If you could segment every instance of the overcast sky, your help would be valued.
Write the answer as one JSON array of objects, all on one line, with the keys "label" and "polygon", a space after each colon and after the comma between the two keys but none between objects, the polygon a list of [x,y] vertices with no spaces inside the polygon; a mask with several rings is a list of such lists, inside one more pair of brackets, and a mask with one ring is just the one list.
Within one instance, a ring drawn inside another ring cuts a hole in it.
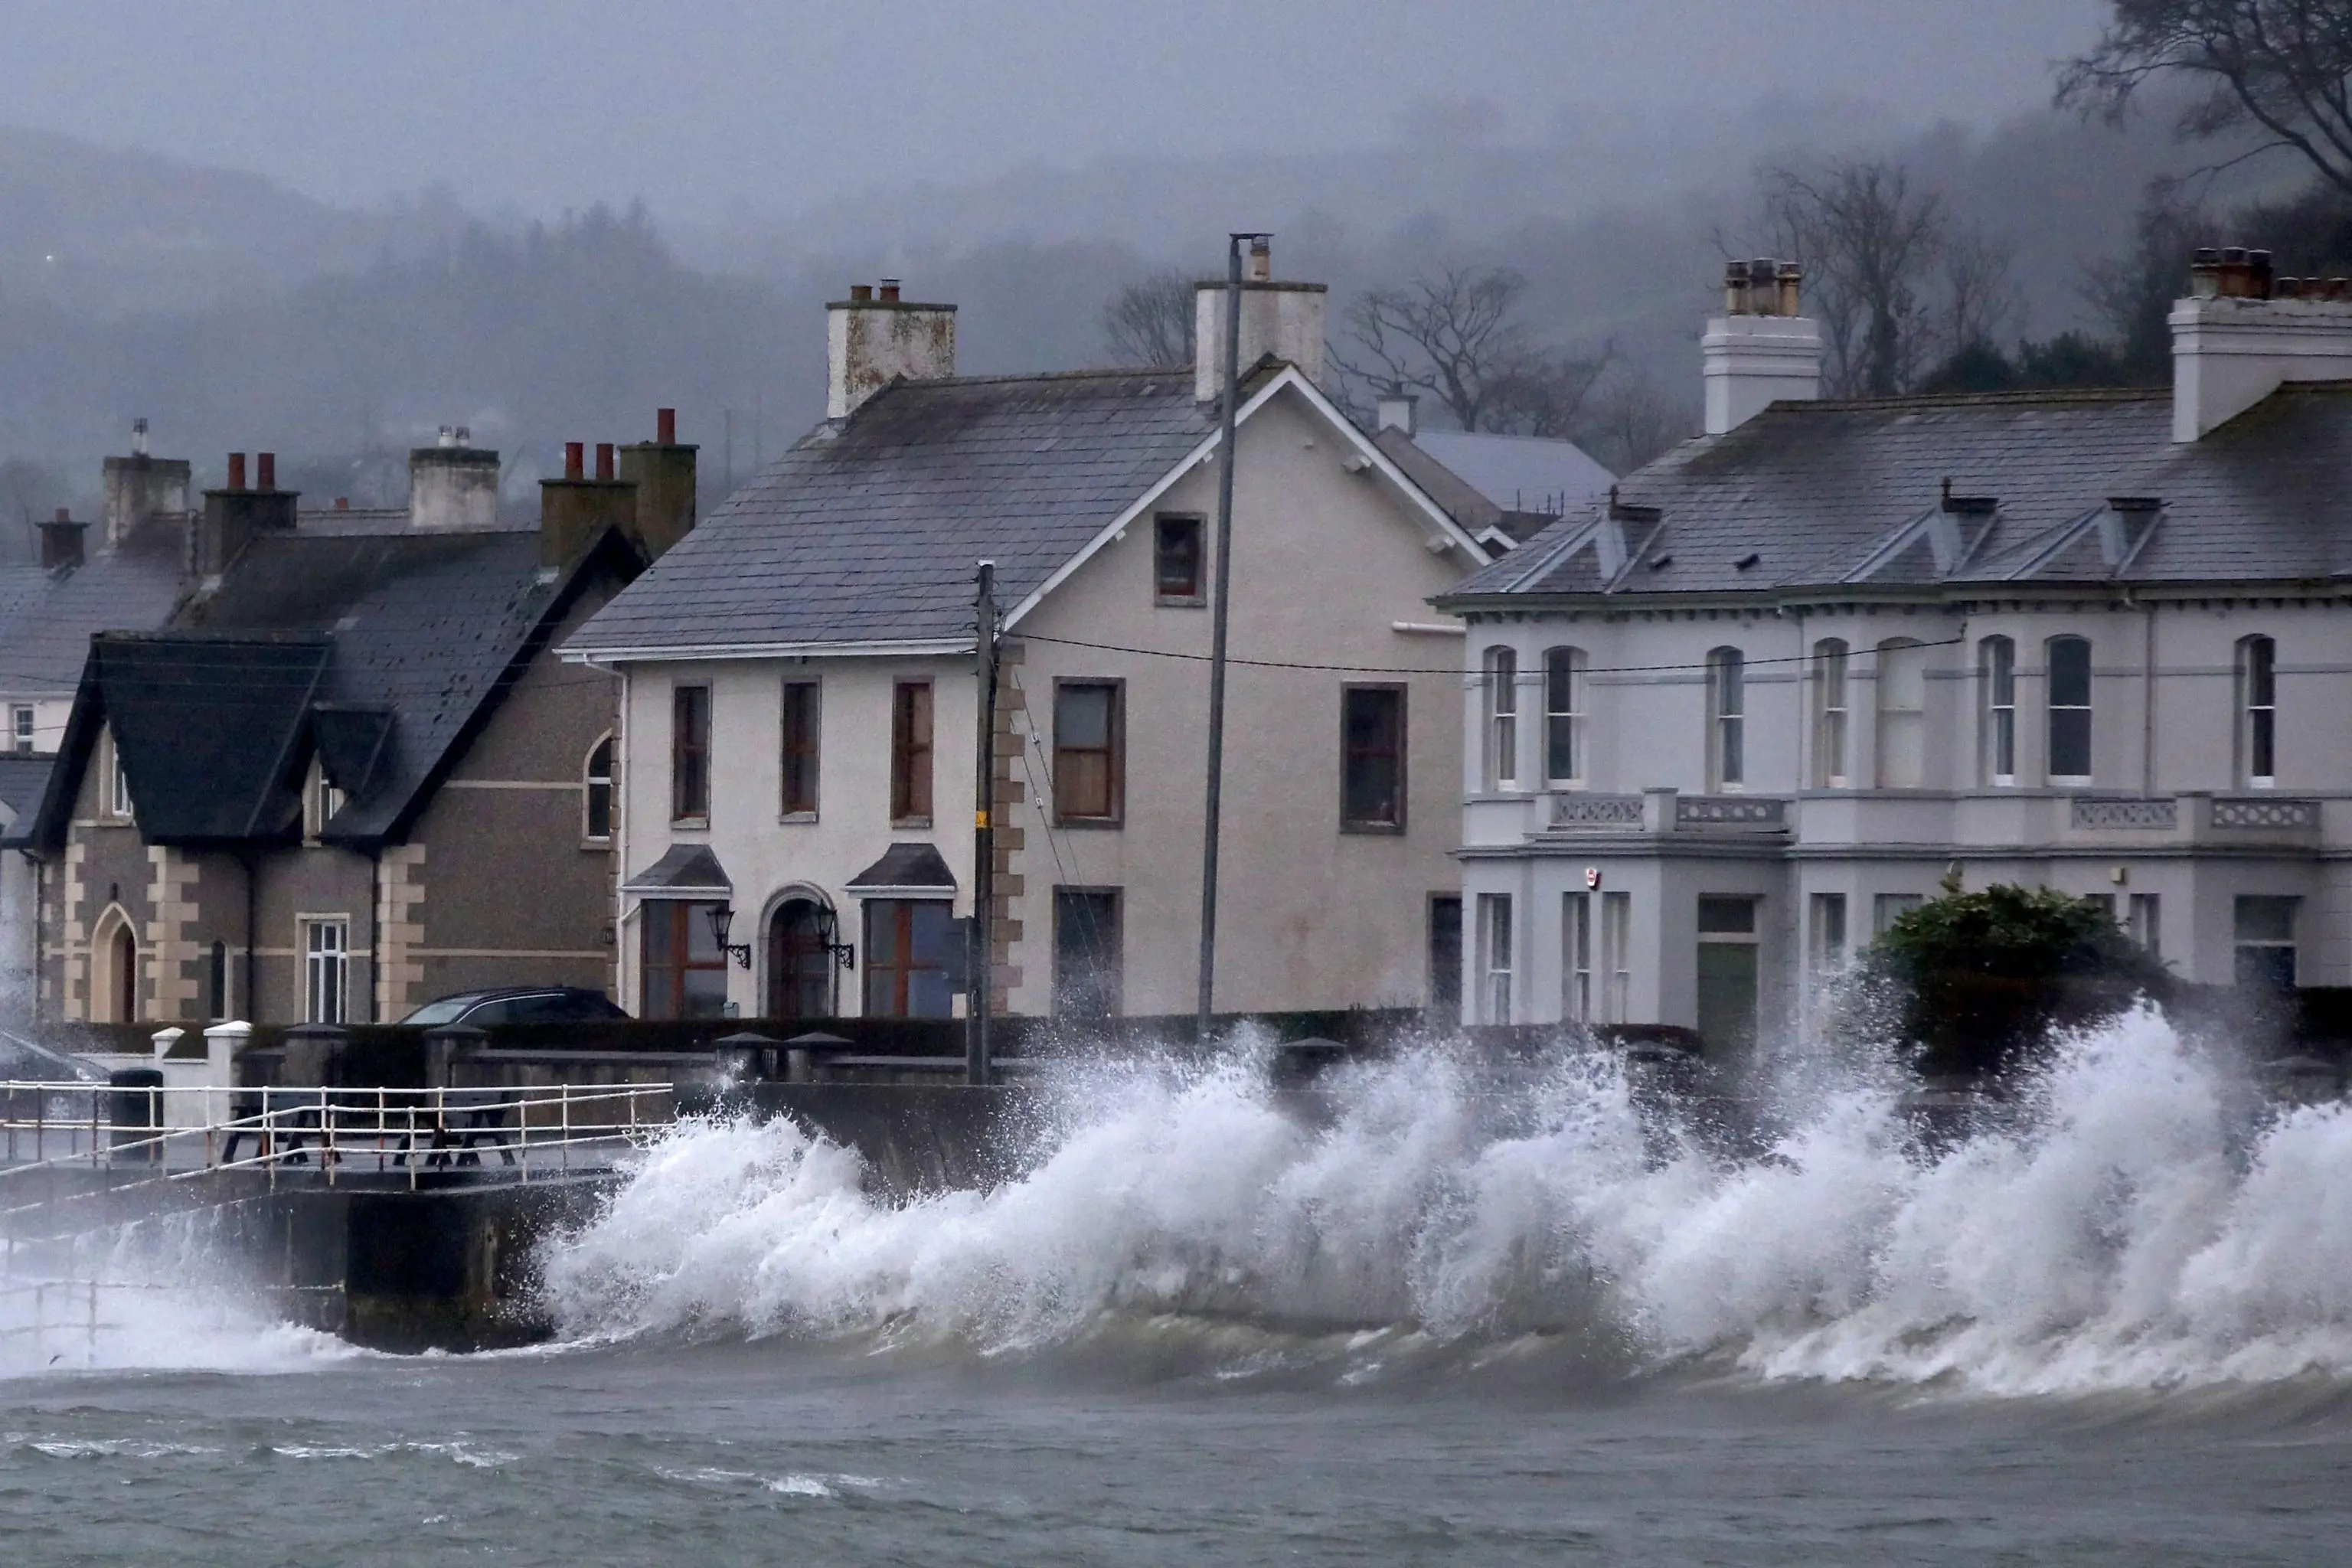
[{"label": "overcast sky", "polygon": [[1104,154],[1317,150],[1373,142],[1430,121],[1429,102],[1472,105],[1454,117],[1511,138],[1538,135],[1564,107],[1737,108],[1769,94],[1866,96],[1914,116],[1985,121],[2048,98],[2050,62],[2095,36],[2100,0],[8,0],[0,64],[0,119],[270,175],[320,199],[360,204],[439,183],[473,205],[539,215],[643,194],[660,216],[693,222],[783,213],[847,190],[936,181],[962,183],[1029,163],[1079,164]]}]

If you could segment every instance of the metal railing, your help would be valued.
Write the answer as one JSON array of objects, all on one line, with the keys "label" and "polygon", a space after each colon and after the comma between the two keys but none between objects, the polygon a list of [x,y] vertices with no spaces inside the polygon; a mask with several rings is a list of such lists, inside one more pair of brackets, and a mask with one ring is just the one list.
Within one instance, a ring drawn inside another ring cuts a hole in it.
[{"label": "metal railing", "polygon": [[527,1183],[601,1167],[676,1118],[675,1087],[667,1083],[500,1089],[244,1089],[0,1081],[0,1217],[18,1211],[5,1203],[10,1180],[36,1172],[88,1169],[118,1177],[169,1183],[230,1170],[266,1172],[274,1189],[280,1171],[303,1170],[333,1185],[340,1174],[361,1171],[404,1177],[411,1189],[427,1173],[465,1168],[482,1176]]}]

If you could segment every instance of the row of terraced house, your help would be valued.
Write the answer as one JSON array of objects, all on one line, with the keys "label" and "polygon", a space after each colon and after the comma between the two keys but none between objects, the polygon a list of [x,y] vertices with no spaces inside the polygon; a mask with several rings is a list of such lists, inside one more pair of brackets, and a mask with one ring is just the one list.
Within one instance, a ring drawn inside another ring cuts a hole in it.
[{"label": "row of terraced house", "polygon": [[[1701,341],[1706,432],[1616,482],[1566,443],[1420,430],[1409,401],[1351,416],[1325,373],[1323,287],[1278,279],[1261,247],[1241,288],[1217,1004],[1229,1011],[1425,1005],[1475,1022],[1658,1022],[1693,1026],[1726,1051],[1802,1016],[1815,983],[1948,878],[2048,885],[2094,900],[2186,979],[2268,984],[2352,982],[2352,756],[2336,708],[2352,659],[2352,304],[2235,254],[2200,257],[2175,313],[2172,388],[1823,401],[1822,342],[1794,267],[1738,263]],[[1223,380],[1213,363],[1013,377],[957,374],[955,311],[883,284],[828,306],[827,416],[780,460],[698,519],[693,452],[670,428],[545,482],[535,528],[501,513],[498,458],[456,437],[415,453],[406,510],[307,509],[260,463],[195,497],[185,463],[110,458],[100,539],[63,518],[0,598],[0,688],[19,753],[0,760],[0,932],[24,1009],[55,1018],[391,1018],[441,993],[524,981],[602,986],[640,1016],[956,1016],[976,879],[974,811],[993,821],[993,1008],[1082,1019],[1189,1010],[1193,997]],[[992,709],[980,693],[973,583],[992,563],[1003,662]],[[1197,342],[1222,343],[1228,291],[1202,287]]]}]

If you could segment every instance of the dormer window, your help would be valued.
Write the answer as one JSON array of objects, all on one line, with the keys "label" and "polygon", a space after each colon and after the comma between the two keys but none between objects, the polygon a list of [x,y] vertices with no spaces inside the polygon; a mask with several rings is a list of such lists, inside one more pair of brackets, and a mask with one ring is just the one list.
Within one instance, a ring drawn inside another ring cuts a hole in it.
[{"label": "dormer window", "polygon": [[345,793],[327,780],[320,766],[314,762],[306,783],[304,796],[304,838],[314,841],[320,837],[326,825],[342,809],[346,800]]}]

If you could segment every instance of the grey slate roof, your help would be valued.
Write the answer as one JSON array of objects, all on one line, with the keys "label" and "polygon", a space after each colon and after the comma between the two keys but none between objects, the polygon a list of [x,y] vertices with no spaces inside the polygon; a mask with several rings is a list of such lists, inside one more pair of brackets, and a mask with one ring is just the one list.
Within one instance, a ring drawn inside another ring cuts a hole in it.
[{"label": "grey slate roof", "polygon": [[597,574],[634,574],[640,558],[620,534],[611,531],[563,573],[541,572],[538,531],[309,533],[300,531],[256,536],[214,586],[191,595],[164,631],[101,637],[92,644],[59,761],[41,809],[40,841],[61,845],[74,792],[102,724],[114,730],[144,837],[152,844],[280,838],[299,827],[300,778],[312,756],[349,797],[321,837],[355,845],[398,839],[464,744],[551,633],[565,605]]},{"label": "grey slate roof", "polygon": [[567,643],[567,651],[591,655],[730,647],[947,640],[971,637],[975,563],[995,561],[1000,604],[1024,599],[1213,430],[1213,410],[1195,404],[1191,372],[1161,370],[897,383],[877,394],[836,429],[820,428],[718,509]]},{"label": "grey slate roof", "polygon": [[143,630],[161,626],[171,614],[183,586],[175,539],[154,530],[154,536],[120,552],[94,554],[79,567],[51,571],[30,565],[0,567],[0,691],[20,696],[68,696],[76,689],[93,633],[107,630]]},{"label": "grey slate roof", "polygon": [[847,888],[873,889],[930,889],[952,891],[958,883],[937,847],[928,842],[903,842],[891,845],[881,858],[849,879]]},{"label": "grey slate roof", "polygon": [[725,896],[732,891],[731,883],[714,853],[707,845],[697,843],[674,844],[652,866],[622,884],[621,892],[641,894],[710,893]]},{"label": "grey slate roof", "polygon": [[51,753],[0,752],[0,848],[28,841],[35,813],[56,759]]},{"label": "grey slate roof", "polygon": [[[1621,483],[1615,499],[1573,513],[1440,599],[1452,605],[1496,595],[1788,593],[1844,587],[1953,589],[2005,583],[2260,581],[2326,577],[2352,563],[2352,514],[2339,500],[2352,488],[2352,386],[2289,386],[2195,444],[2173,444],[2168,391],[2061,392],[1775,405],[1727,435],[1690,441]],[[2136,498],[2161,502],[2157,510],[2109,503]]]}]

